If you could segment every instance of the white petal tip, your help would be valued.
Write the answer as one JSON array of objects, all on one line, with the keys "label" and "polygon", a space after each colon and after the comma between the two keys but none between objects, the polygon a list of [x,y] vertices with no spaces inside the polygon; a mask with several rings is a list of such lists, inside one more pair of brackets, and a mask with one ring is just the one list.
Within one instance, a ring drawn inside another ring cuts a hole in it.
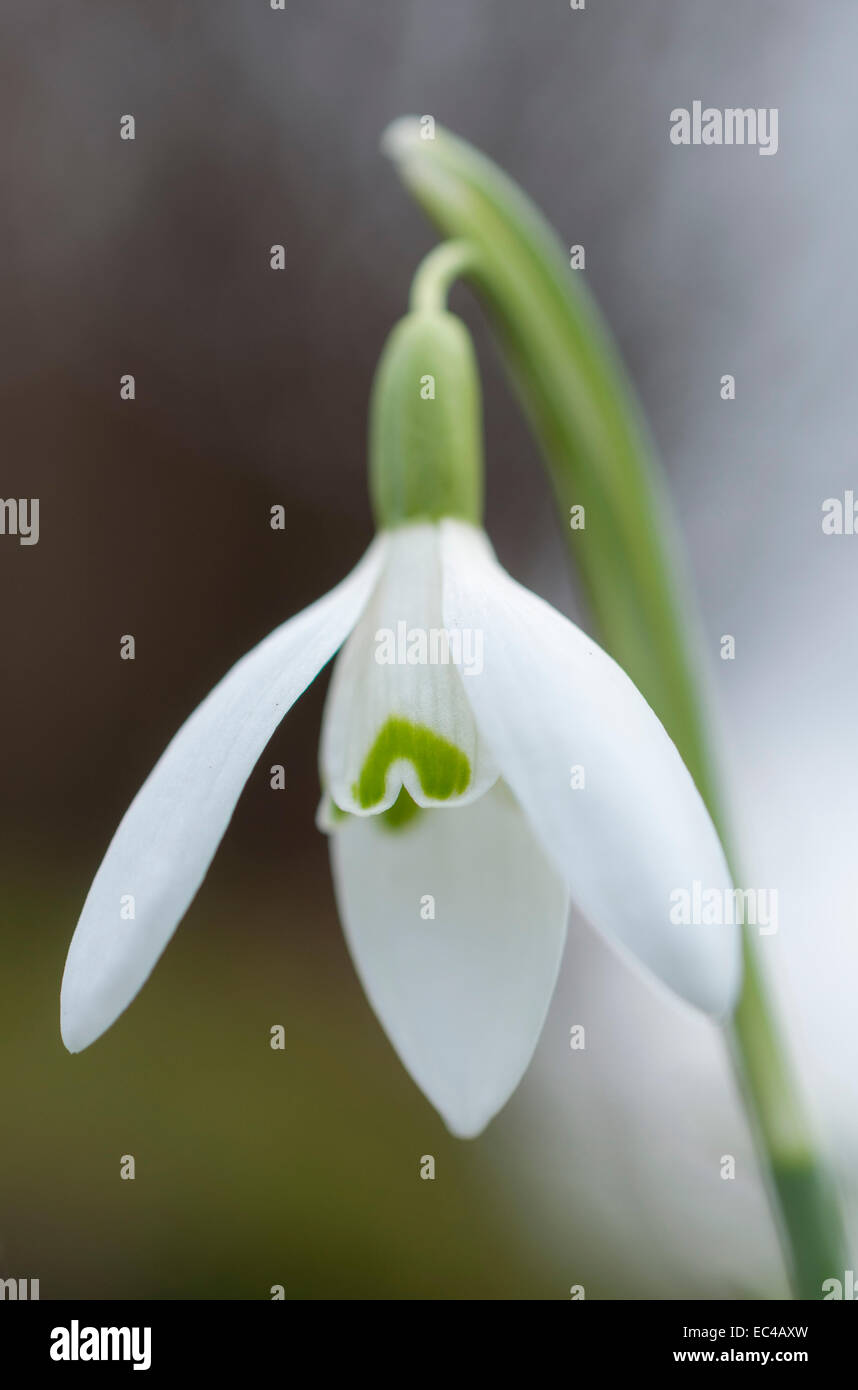
[{"label": "white petal tip", "polygon": [[498,1112],[506,1102],[507,1097],[500,1105],[488,1114],[481,1110],[478,1114],[472,1109],[468,1109],[463,1107],[461,1111],[448,1111],[436,1106],[447,1129],[454,1138],[461,1140],[473,1140],[478,1138],[483,1134]]},{"label": "white petal tip", "polygon": [[380,147],[383,153],[396,162],[406,158],[415,148],[420,137],[420,125],[418,116],[404,116],[395,119],[386,127],[381,136]]},{"label": "white petal tip", "polygon": [[88,1048],[109,1030],[132,1001],[144,981],[124,991],[114,982],[113,988],[106,988],[92,979],[88,972],[83,973],[75,964],[67,962],[60,994],[60,1031],[62,1042],[69,1053],[76,1054]]},{"label": "white petal tip", "polygon": [[63,1044],[68,1052],[73,1055],[78,1053],[85,1049],[88,1045],[88,1040],[75,1029],[66,1023],[61,1022],[60,1032]]},{"label": "white petal tip", "polygon": [[67,1051],[72,1054],[80,1053],[88,1047],[105,1031],[109,1024],[94,1027],[91,1022],[74,1016],[77,1011],[71,1011],[61,1006],[60,1031],[62,1041]]},{"label": "white petal tip", "polygon": [[716,981],[710,996],[701,1006],[715,1022],[723,1024],[729,1020],[738,1004],[743,982],[743,970],[741,950],[741,939],[737,937],[734,959],[729,968],[729,973],[723,981]]},{"label": "white petal tip", "polygon": [[649,976],[658,980],[659,984],[689,1007],[707,1016],[715,1023],[723,1024],[730,1018],[738,1002],[743,982],[743,969],[740,932],[738,928],[710,928],[690,927],[683,930],[698,931],[705,930],[730,933],[730,940],[725,940],[723,934],[697,957],[686,958],[683,966],[679,952],[671,963],[660,971],[639,966]]}]

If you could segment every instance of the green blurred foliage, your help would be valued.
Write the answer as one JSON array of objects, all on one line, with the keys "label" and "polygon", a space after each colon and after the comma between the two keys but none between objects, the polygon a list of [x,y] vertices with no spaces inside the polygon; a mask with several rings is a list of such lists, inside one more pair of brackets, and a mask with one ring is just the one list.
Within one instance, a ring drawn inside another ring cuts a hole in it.
[{"label": "green blurred foliage", "polygon": [[[567,1297],[569,1279],[522,1220],[520,1171],[504,1161],[503,1119],[473,1144],[453,1139],[400,1066],[365,1001],[338,928],[321,839],[319,852],[284,861],[282,874],[238,858],[224,847],[185,922],[139,997],[106,1036],[77,1057],[64,1052],[58,1029],[59,987],[65,951],[88,881],[80,865],[6,863],[4,870],[3,972],[0,981],[0,1106],[4,1132],[0,1165],[0,1274],[40,1279],[42,1298],[269,1298],[271,1285],[283,1284],[288,1298],[492,1298]],[[422,1154],[436,1157],[436,1180],[420,1180]],[[285,1026],[286,1051],[271,1050],[270,1028]],[[135,1156],[136,1179],[120,1179],[120,1159]]]}]

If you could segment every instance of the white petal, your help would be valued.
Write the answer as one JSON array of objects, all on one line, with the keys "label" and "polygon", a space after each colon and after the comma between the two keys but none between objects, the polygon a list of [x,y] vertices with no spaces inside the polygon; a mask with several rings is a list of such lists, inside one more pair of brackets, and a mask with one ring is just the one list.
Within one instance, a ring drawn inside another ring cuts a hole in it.
[{"label": "white petal", "polygon": [[[468,1138],[478,1134],[509,1098],[527,1068],[540,1034],[554,987],[565,938],[568,895],[558,875],[551,869],[509,789],[500,782],[480,800],[467,806],[424,811],[400,829],[390,830],[377,818],[348,820],[331,838],[331,854],[339,908],[351,954],[368,996],[403,1063],[455,1135]],[[434,921],[420,915],[428,909],[427,894],[434,899]]]},{"label": "white petal", "polygon": [[[691,777],[661,723],[621,668],[567,619],[509,577],[498,564],[484,535],[471,526],[449,521],[441,526],[446,625],[484,629],[484,672],[465,686],[481,731],[492,746],[500,766],[555,865],[563,873],[573,899],[595,927],[624,946],[674,990],[708,1012],[722,1016],[734,1003],[740,981],[740,935],[734,926],[675,925],[670,921],[673,892],[692,892],[695,880],[706,890],[730,893],[730,877],[714,827]],[[584,767],[586,789],[571,789],[571,768]]]},{"label": "white petal", "polygon": [[[390,531],[384,571],[368,605],[335,665],[323,719],[321,749],[322,786],[341,810],[357,815],[375,815],[394,804],[403,785],[419,806],[464,804],[480,797],[497,778],[497,767],[478,736],[475,720],[462,686],[474,676],[460,674],[445,640],[441,612],[440,533],[436,524],[416,523]],[[466,641],[462,654],[465,673],[478,664]]]},{"label": "white petal", "polygon": [[[79,1052],[110,1026],[141,988],[200,886],[247,779],[271,735],[293,703],[339,647],[356,622],[381,568],[384,546],[378,539],[350,575],[327,595],[279,627],[235,665],[179,730],[126,812],[92,884],[70,946],[62,986],[60,1026],[68,1050]],[[133,899],[134,920],[126,917]]]}]

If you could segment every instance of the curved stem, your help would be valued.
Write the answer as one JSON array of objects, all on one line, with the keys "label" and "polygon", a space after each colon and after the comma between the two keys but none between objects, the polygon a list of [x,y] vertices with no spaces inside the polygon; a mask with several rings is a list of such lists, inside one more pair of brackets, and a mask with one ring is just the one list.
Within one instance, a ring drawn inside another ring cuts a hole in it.
[{"label": "curved stem", "polygon": [[[715,756],[711,745],[694,614],[687,607],[688,583],[665,489],[642,413],[581,270],[571,270],[559,242],[535,206],[497,166],[463,141],[436,127],[435,141],[421,141],[417,121],[408,117],[390,126],[382,141],[404,182],[444,236],[455,239],[433,254],[449,285],[455,246],[470,245],[473,256],[459,264],[479,295],[498,338],[511,379],[540,446],[552,484],[564,534],[608,650],[626,670],[666,726],[697,783],[725,845],[730,841]],[[846,1244],[835,1188],[816,1144],[757,957],[756,942],[744,928],[745,971],[743,992],[726,1038],[764,1173],[796,1297],[820,1299],[823,1279],[843,1276]],[[569,507],[583,504],[587,518],[586,542],[569,527]]]},{"label": "curved stem", "polygon": [[413,279],[410,296],[410,310],[437,312],[445,310],[447,298],[452,284],[461,276],[474,268],[478,257],[478,251],[474,244],[464,239],[443,241],[425,257],[418,267]]}]

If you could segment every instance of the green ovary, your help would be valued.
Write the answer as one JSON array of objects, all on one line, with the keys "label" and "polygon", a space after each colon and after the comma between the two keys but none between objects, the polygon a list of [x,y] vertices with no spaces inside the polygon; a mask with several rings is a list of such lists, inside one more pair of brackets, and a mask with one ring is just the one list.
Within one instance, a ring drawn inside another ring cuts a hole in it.
[{"label": "green ovary", "polygon": [[358,781],[353,785],[352,794],[361,807],[368,810],[384,798],[388,768],[396,761],[402,759],[411,762],[417,772],[424,795],[433,800],[442,801],[461,794],[468,788],[471,775],[470,763],[466,755],[451,742],[424,726],[414,724],[404,718],[391,716],[379,731],[365,761]]}]

